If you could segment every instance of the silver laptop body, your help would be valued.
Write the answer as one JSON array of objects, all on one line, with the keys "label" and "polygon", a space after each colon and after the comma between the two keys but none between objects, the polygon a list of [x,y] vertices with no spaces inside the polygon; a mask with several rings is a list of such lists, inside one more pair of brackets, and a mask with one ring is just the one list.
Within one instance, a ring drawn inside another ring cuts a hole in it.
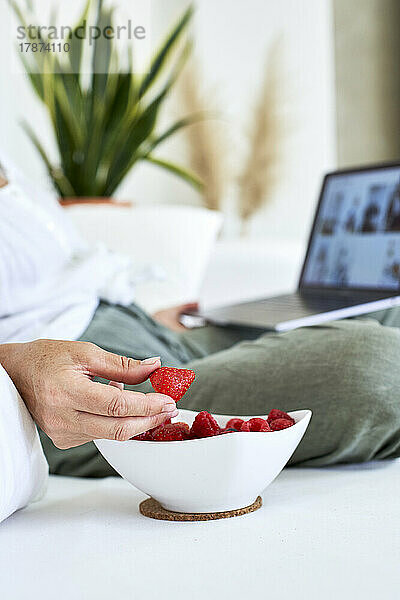
[{"label": "silver laptop body", "polygon": [[400,305],[400,162],[331,172],[324,179],[297,290],[295,293],[267,298],[198,312],[191,314],[218,325],[232,325],[270,330],[283,331],[364,314]]}]

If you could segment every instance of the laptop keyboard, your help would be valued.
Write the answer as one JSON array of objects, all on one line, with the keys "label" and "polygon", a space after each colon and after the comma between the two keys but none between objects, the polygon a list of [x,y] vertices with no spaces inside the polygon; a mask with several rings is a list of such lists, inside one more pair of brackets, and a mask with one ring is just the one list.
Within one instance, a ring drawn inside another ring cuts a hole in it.
[{"label": "laptop keyboard", "polygon": [[286,311],[295,313],[310,312],[327,312],[353,306],[378,299],[383,297],[378,295],[375,299],[371,294],[367,295],[342,294],[337,296],[322,293],[308,294],[292,294],[275,297],[259,301],[254,303],[254,309],[262,311],[277,311],[281,312]]},{"label": "laptop keyboard", "polygon": [[393,294],[388,293],[348,291],[335,293],[328,289],[325,293],[316,289],[313,293],[304,292],[278,296],[214,309],[204,313],[204,317],[211,322],[224,325],[229,323],[241,326],[250,326],[262,329],[271,329],[280,324],[308,317],[361,305],[391,297]]}]

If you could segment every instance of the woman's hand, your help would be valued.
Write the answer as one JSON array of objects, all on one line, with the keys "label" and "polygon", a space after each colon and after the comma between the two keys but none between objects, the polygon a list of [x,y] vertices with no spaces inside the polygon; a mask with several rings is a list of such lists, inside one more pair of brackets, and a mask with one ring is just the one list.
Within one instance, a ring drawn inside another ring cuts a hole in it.
[{"label": "woman's hand", "polygon": [[180,318],[186,311],[196,311],[199,307],[198,303],[188,303],[184,304],[159,311],[153,314],[153,319],[170,329],[178,332],[183,331],[187,328],[180,322]]},{"label": "woman's hand", "polygon": [[[92,343],[38,340],[30,343],[0,345],[0,362],[11,378],[35,421],[59,449],[64,449],[102,438],[123,441],[158,425],[177,414],[175,403],[170,397],[155,393],[147,394],[124,390],[122,386],[114,383],[138,384],[146,380],[153,371],[161,366],[160,359],[156,358],[140,361],[106,352]],[[96,375],[110,380],[114,384],[107,386],[92,380]]]}]

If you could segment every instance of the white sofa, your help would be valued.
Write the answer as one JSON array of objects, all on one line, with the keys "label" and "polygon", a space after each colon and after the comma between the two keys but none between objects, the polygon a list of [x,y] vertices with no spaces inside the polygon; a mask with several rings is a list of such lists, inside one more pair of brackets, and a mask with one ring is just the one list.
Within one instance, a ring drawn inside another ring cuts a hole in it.
[{"label": "white sofa", "polygon": [[161,205],[140,206],[131,208],[99,205],[95,208],[83,205],[68,209],[68,213],[85,238],[92,244],[100,241],[116,252],[131,255],[136,270],[145,269],[150,265],[159,265],[163,276],[156,280],[149,278],[137,287],[136,300],[150,311],[176,303],[197,299],[208,306],[284,291],[295,287],[304,251],[304,243],[278,238],[270,240],[222,239],[215,241],[223,220],[219,213],[198,207]]},{"label": "white sofa", "polygon": [[[400,575],[399,525],[400,521],[400,460],[356,466],[342,466],[323,469],[286,469],[264,493],[262,509],[250,515],[238,518],[204,523],[174,523],[154,521],[139,515],[138,506],[144,495],[121,479],[89,480],[51,477],[47,494],[44,499],[15,514],[0,526],[0,598],[7,600],[109,600],[113,598],[142,599],[179,599],[206,600],[251,598],[329,600],[379,599],[394,600],[399,597]],[[270,242],[219,241],[213,251],[199,294],[208,305],[281,291],[295,285],[303,250],[302,245],[280,241]],[[143,293],[143,303],[151,308],[160,303],[160,288],[153,299],[148,288]]]}]

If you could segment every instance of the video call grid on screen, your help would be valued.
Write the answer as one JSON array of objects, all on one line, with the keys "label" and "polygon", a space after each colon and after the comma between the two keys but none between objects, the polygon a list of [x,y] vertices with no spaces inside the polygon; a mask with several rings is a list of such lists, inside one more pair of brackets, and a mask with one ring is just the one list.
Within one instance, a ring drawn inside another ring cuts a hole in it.
[{"label": "video call grid on screen", "polygon": [[327,176],[314,227],[312,238],[302,279],[302,286],[378,289],[396,290],[400,289],[400,166],[364,171],[343,173]]}]

